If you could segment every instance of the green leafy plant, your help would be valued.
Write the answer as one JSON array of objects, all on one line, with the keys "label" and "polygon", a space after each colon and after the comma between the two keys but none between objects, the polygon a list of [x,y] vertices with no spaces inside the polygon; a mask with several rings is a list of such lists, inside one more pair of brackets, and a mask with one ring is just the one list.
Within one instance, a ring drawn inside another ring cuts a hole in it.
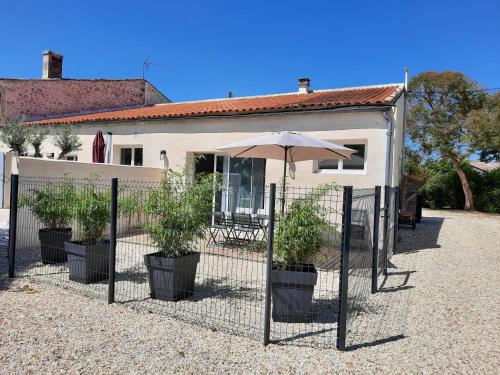
[{"label": "green leafy plant", "polygon": [[44,140],[45,140],[49,133],[48,129],[40,126],[31,126],[29,129],[28,142],[33,146],[34,150],[34,157],[38,157],[38,158],[42,157],[41,150],[41,146]]},{"label": "green leafy plant", "polygon": [[128,217],[128,226],[130,227],[132,221],[132,217],[137,214],[137,220],[139,220],[140,215],[143,210],[143,200],[142,191],[129,191],[129,188],[126,186],[121,186],[118,201],[118,215],[122,217]]},{"label": "green leafy plant", "polygon": [[144,226],[153,243],[159,250],[160,255],[164,257],[178,257],[190,254],[194,252],[192,245],[194,240],[203,238],[211,222],[212,202],[214,191],[220,183],[219,175],[204,175],[197,178],[195,182],[185,183],[186,171],[178,173],[170,170],[157,188],[151,188],[148,192],[144,207],[145,214],[149,216],[149,220]]},{"label": "green leafy plant", "polygon": [[[448,161],[443,160],[439,161],[428,161],[421,165],[428,176],[422,187],[425,207],[444,209],[462,209],[464,205],[464,199],[460,178]],[[492,171],[479,172],[470,166],[469,162],[462,162],[461,168],[464,170],[468,178],[476,204],[476,209],[480,211],[494,213],[500,213],[500,168]]]},{"label": "green leafy plant", "polygon": [[74,212],[73,207],[76,197],[76,191],[74,182],[70,177],[66,177],[60,182],[52,182],[40,188],[32,190],[30,194],[26,194],[19,197],[18,203],[19,207],[28,207],[43,224],[46,228],[53,229],[59,229],[68,227],[73,217]]},{"label": "green leafy plant", "polygon": [[328,220],[330,210],[327,205],[321,205],[321,199],[339,188],[334,184],[324,184],[314,189],[308,194],[298,198],[293,199],[284,213],[280,214],[277,221],[277,225],[275,237],[274,256],[274,269],[293,270],[299,271],[302,270],[302,265],[311,261],[329,241],[324,238],[324,233],[330,230],[331,226]]},{"label": "green leafy plant", "polygon": [[25,155],[27,150],[27,146],[29,138],[29,131],[28,127],[20,122],[15,122],[11,123],[8,123],[0,127],[0,140],[5,144],[13,151],[20,155]]},{"label": "green leafy plant", "polygon": [[86,245],[91,245],[100,242],[110,218],[110,210],[111,196],[109,188],[100,189],[97,183],[97,178],[89,178],[81,190],[78,190],[76,198],[74,202],[74,211],[76,220],[78,224],[82,242]]},{"label": "green leafy plant", "polygon": [[59,148],[61,151],[57,159],[63,159],[67,154],[81,150],[82,144],[78,136],[73,134],[71,126],[62,126],[58,131],[54,137],[53,141],[55,146]]}]

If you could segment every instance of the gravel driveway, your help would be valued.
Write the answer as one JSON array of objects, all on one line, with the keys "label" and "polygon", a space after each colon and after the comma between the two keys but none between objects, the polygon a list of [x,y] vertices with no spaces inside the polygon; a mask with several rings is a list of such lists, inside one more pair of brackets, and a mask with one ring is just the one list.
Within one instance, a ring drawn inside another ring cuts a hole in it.
[{"label": "gravel driveway", "polygon": [[226,373],[376,373],[393,374],[408,373],[493,374],[500,365],[499,326],[500,216],[444,211],[424,211],[424,220],[415,230],[400,229],[399,252],[392,258],[388,280],[382,280],[382,291],[371,298],[372,314],[365,314],[349,342],[357,349],[343,353],[336,351],[293,346],[271,345],[265,348],[258,342],[190,325],[165,316],[134,309],[118,304],[107,306],[103,300],[89,298],[69,291],[31,282],[21,278],[11,282],[5,277],[6,269],[5,250],[3,246],[0,261],[0,373]]}]

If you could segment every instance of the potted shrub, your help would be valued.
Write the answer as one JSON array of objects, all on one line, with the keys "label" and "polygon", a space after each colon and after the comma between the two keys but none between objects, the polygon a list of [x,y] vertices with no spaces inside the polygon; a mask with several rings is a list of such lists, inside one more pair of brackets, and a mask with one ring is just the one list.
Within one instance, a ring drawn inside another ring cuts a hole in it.
[{"label": "potted shrub", "polygon": [[194,240],[203,238],[211,223],[212,201],[216,179],[213,175],[205,175],[190,183],[184,183],[185,173],[176,173],[170,170],[159,187],[150,189],[145,201],[144,211],[147,218],[144,227],[153,245],[157,248],[156,252],[144,255],[144,259],[148,272],[150,291],[151,298],[169,301],[178,301],[193,295],[197,265],[200,259],[200,254],[193,245]]},{"label": "potted shrub", "polygon": [[21,196],[19,199],[19,207],[28,207],[33,213],[37,219],[41,221],[43,228],[39,229],[39,235],[42,263],[46,264],[59,263],[67,261],[67,256],[64,250],[64,243],[71,240],[72,234],[72,229],[69,225],[73,217],[73,212],[72,208],[76,196],[76,192],[73,181],[69,178],[65,178],[60,182],[58,182],[32,190],[31,194]]},{"label": "potted shrub", "polygon": [[272,300],[273,304],[272,315],[274,321],[289,322],[307,322],[312,320],[311,309],[314,287],[317,281],[317,271],[312,261],[326,243],[324,232],[328,231],[330,226],[327,218],[328,210],[320,203],[320,199],[336,187],[332,184],[326,184],[315,189],[305,196],[294,199],[289,205],[287,210],[278,217],[275,239],[273,266],[271,277]]},{"label": "potted shrub", "polygon": [[78,233],[80,240],[65,243],[65,250],[68,255],[69,276],[70,280],[87,284],[103,280],[108,277],[109,269],[109,241],[102,238],[110,217],[110,193],[108,187],[103,187],[102,192],[97,185],[97,180],[93,179],[89,179],[82,189],[78,191],[74,204],[74,213],[78,229]]}]

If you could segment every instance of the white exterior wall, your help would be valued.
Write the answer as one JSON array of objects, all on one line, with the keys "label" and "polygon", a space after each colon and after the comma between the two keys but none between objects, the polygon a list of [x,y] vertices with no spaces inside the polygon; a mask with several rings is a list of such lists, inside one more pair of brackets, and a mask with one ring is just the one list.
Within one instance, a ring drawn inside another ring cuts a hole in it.
[{"label": "white exterior wall", "polygon": [[[92,143],[97,130],[101,130],[104,134],[110,130],[113,134],[113,163],[119,163],[119,146],[142,146],[144,150],[143,163],[144,167],[180,169],[185,166],[187,157],[193,153],[220,153],[215,149],[226,144],[258,136],[267,133],[286,130],[297,131],[310,136],[339,143],[366,143],[366,172],[352,171],[341,173],[315,173],[315,162],[309,161],[296,163],[295,177],[288,180],[292,186],[310,186],[333,181],[341,185],[352,185],[356,187],[371,187],[385,184],[387,133],[387,122],[380,111],[352,111],[348,112],[313,112],[297,114],[272,114],[252,116],[149,120],[124,122],[85,123],[74,125],[74,133],[79,135],[83,145],[82,150],[77,153],[79,162],[92,162]],[[393,185],[397,185],[404,139],[403,130],[403,95],[391,112],[394,119],[393,156]],[[266,166],[266,184],[273,182],[279,183],[282,175],[283,161],[268,160]],[[58,150],[48,138],[42,146],[42,154],[54,153],[57,158]],[[166,150],[168,161],[160,160],[160,150]]]}]

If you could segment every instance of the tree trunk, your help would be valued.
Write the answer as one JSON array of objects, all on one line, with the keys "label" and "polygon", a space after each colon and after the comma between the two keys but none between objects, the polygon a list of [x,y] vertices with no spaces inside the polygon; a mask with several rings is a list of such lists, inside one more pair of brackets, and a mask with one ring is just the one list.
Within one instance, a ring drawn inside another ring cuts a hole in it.
[{"label": "tree trunk", "polygon": [[462,186],[465,198],[465,208],[463,208],[467,211],[471,211],[475,210],[473,196],[471,188],[467,177],[460,164],[460,161],[456,160],[453,160],[453,164],[454,168],[460,179]]}]

